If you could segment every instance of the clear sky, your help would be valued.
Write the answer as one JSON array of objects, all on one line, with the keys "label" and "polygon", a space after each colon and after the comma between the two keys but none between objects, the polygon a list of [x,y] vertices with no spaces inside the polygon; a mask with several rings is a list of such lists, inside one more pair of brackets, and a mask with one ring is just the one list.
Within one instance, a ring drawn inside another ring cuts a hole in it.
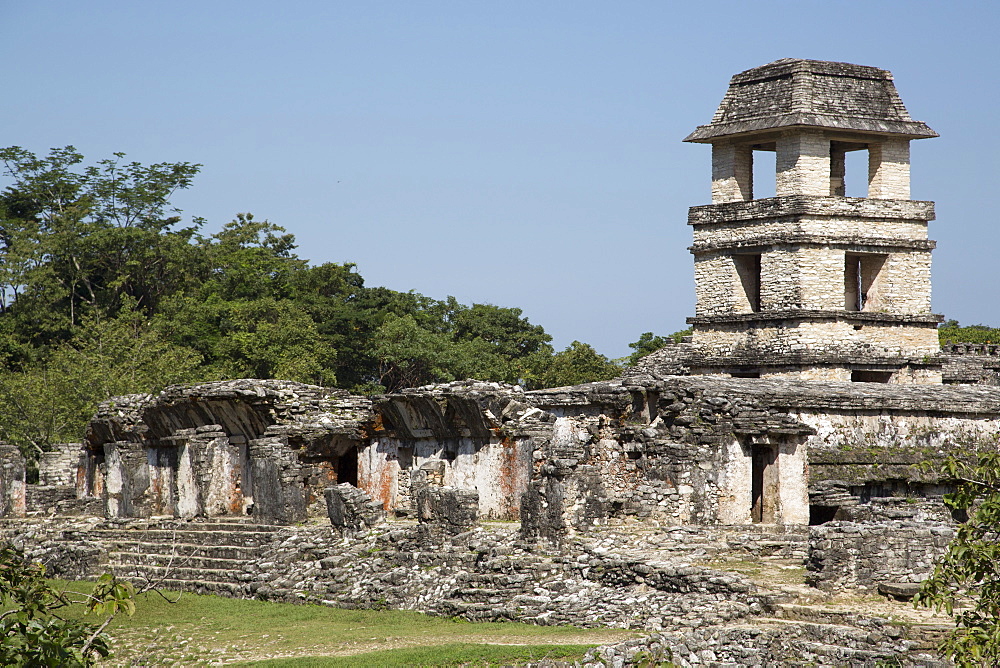
[{"label": "clear sky", "polygon": [[710,147],[680,142],[696,125],[708,123],[733,74],[783,57],[846,61],[890,69],[910,114],[942,135],[913,143],[913,198],[937,201],[933,281],[935,311],[965,323],[1000,324],[1000,230],[996,202],[999,186],[1000,2],[758,1],[423,1],[93,0],[0,0],[0,45],[5,93],[0,110],[0,146],[19,145],[40,154],[70,143],[95,161],[119,150],[138,162],[189,161],[205,165],[193,188],[175,199],[186,215],[206,217],[210,233],[243,211],[284,226],[296,235],[301,256],[313,262],[354,262],[368,284],[519,308],[562,348],[577,338],[616,358],[644,331],[667,333],[684,327],[695,306],[686,209],[710,200]]}]

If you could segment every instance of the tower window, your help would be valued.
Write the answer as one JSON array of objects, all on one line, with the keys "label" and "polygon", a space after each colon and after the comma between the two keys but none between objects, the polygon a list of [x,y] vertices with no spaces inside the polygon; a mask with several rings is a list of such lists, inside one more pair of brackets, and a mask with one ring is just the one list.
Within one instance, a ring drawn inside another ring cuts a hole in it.
[{"label": "tower window", "polygon": [[761,308],[760,294],[761,280],[761,254],[742,254],[733,256],[734,263],[738,274],[743,292],[743,311],[759,312]]},{"label": "tower window", "polygon": [[890,383],[893,372],[883,371],[859,370],[853,370],[851,374],[851,382],[857,382],[880,383]]},{"label": "tower window", "polygon": [[879,305],[877,292],[879,275],[887,259],[888,255],[866,254],[855,254],[847,253],[845,257],[845,309],[851,311],[868,311],[875,310]]}]

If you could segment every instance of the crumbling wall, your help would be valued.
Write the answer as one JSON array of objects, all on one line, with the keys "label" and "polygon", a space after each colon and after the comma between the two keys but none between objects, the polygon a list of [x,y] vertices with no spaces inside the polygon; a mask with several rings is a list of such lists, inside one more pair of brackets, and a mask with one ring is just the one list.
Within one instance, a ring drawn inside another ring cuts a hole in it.
[{"label": "crumbling wall", "polygon": [[942,372],[944,384],[978,384],[995,386],[1000,385],[1000,344],[981,344],[960,343],[942,345],[940,358],[943,362]]},{"label": "crumbling wall", "polygon": [[890,522],[874,523],[835,522],[810,529],[807,583],[824,590],[860,589],[876,591],[881,583],[917,583],[927,578],[932,572],[934,563],[944,552],[955,533],[954,528],[936,523],[916,522]]},{"label": "crumbling wall", "polygon": [[[161,394],[120,397],[101,405],[89,428],[80,486],[83,494],[104,496],[108,517],[145,517],[163,515],[183,517],[251,514],[261,521],[291,522],[305,518],[310,508],[322,507],[323,489],[336,480],[333,447],[354,452],[365,437],[365,425],[371,420],[370,400],[341,391],[284,381],[237,380],[166,388]],[[327,468],[315,464],[327,457]]]},{"label": "crumbling wall", "polygon": [[76,443],[57,444],[49,451],[40,454],[38,460],[39,484],[45,486],[75,486],[78,478],[78,469],[82,452],[82,444]]},{"label": "crumbling wall", "polygon": [[786,414],[762,406],[750,399],[731,400],[721,393],[686,386],[678,380],[648,380],[644,382],[615,381],[532,392],[529,397],[540,407],[558,416],[551,436],[535,453],[535,474],[523,502],[522,522],[525,536],[558,539],[567,532],[617,519],[632,518],[676,524],[769,522],[774,523],[806,523],[808,519],[804,439],[812,430]]},{"label": "crumbling wall", "polygon": [[526,489],[531,472],[531,455],[542,412],[526,403],[523,391],[515,386],[474,381],[459,382],[420,388],[374,398],[378,417],[373,427],[370,444],[361,450],[358,470],[359,486],[397,515],[413,514],[417,508],[411,490],[411,475],[427,463],[443,463],[441,484],[458,489],[473,490],[478,494],[480,512],[483,518],[509,520],[518,517],[521,493]]},{"label": "crumbling wall", "polygon": [[370,496],[359,489],[348,483],[342,483],[336,486],[327,488],[325,495],[330,521],[334,529],[342,536],[349,537],[371,528],[385,520],[386,514],[380,503],[372,500]]}]

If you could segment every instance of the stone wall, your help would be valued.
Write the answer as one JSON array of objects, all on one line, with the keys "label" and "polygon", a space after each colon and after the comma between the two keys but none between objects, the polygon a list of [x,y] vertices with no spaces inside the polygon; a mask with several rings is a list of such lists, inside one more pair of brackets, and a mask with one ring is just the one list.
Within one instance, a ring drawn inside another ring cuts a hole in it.
[{"label": "stone wall", "polygon": [[523,501],[522,528],[526,536],[559,541],[564,536],[593,525],[629,518],[661,521],[669,524],[750,523],[754,512],[754,459],[766,456],[758,471],[760,488],[756,492],[758,521],[796,524],[808,523],[804,440],[811,428],[749,399],[734,400],[706,388],[692,388],[673,381],[645,384],[600,383],[528,393],[534,403],[558,416],[551,437],[534,453],[535,473]]},{"label": "stone wall", "polygon": [[849,522],[833,522],[811,529],[807,581],[813,586],[826,590],[859,589],[877,591],[880,584],[898,582],[917,583],[927,578],[933,570],[934,563],[943,553],[956,532],[953,527],[936,523],[908,522],[859,523]]},{"label": "stone wall", "polygon": [[943,362],[943,382],[951,384],[969,384],[1000,385],[1000,344],[970,344],[943,344],[941,358]]},{"label": "stone wall", "polygon": [[547,430],[546,415],[526,402],[523,390],[515,386],[474,381],[460,382],[415,389],[375,398],[375,406],[379,416],[372,428],[371,444],[361,450],[358,471],[358,485],[384,504],[385,508],[398,514],[412,513],[415,507],[411,492],[410,475],[426,464],[439,462],[443,464],[440,484],[478,492],[480,513],[484,518],[510,520],[518,517],[521,493],[526,489],[531,470],[533,439]]},{"label": "stone wall", "polygon": [[39,473],[39,484],[46,486],[77,486],[78,470],[83,452],[81,443],[68,443],[54,445],[52,449],[39,455],[38,467]]},{"label": "stone wall", "polygon": [[[340,391],[284,381],[239,380],[168,388],[159,395],[133,395],[102,404],[88,430],[82,493],[104,497],[107,517],[145,517],[163,515],[181,517],[253,514],[259,520],[288,522],[303,519],[311,508],[324,514],[323,490],[336,480],[335,463],[341,455],[355,451],[365,436],[364,425],[372,420],[371,401]],[[312,466],[317,460],[326,466]]]}]

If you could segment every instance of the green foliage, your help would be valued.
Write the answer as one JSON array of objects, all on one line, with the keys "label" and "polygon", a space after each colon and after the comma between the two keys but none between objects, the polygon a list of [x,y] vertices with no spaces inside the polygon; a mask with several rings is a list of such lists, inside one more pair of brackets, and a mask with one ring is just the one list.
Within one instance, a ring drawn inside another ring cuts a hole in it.
[{"label": "green foliage", "polygon": [[943,473],[945,477],[956,482],[956,490],[944,497],[945,503],[957,513],[969,517],[959,527],[944,556],[936,565],[933,573],[923,584],[914,604],[942,609],[955,618],[956,628],[941,643],[940,650],[962,668],[1000,666],[1000,453],[979,454],[975,463],[951,457],[945,461]]},{"label": "green foliage", "polygon": [[92,666],[110,654],[109,640],[103,631],[115,616],[123,611],[131,616],[135,612],[134,589],[131,584],[119,580],[108,574],[102,576],[91,594],[83,600],[88,614],[108,616],[104,622],[98,625],[61,617],[59,611],[74,602],[71,592],[56,590],[45,578],[45,567],[26,558],[22,552],[8,545],[0,548],[0,601],[3,611],[0,615],[0,666],[25,667],[55,666],[76,667]]},{"label": "green foliage", "polygon": [[171,343],[136,309],[105,319],[89,316],[83,318],[72,339],[48,349],[36,365],[0,371],[0,438],[22,447],[27,456],[43,451],[53,444],[78,440],[99,402],[124,394],[158,390],[169,384],[195,380],[201,357],[194,351]]},{"label": "green foliage", "polygon": [[668,335],[666,337],[655,335],[651,332],[646,332],[642,334],[638,340],[629,344],[629,346],[634,352],[625,359],[626,366],[635,366],[640,359],[658,350],[671,343],[680,343],[683,337],[691,335],[693,329],[689,328],[687,329],[678,331]]},{"label": "green foliage", "polygon": [[575,340],[564,350],[554,355],[538,376],[538,387],[558,387],[611,379],[619,375],[622,369],[619,365],[598,353],[589,345]]},{"label": "green foliage", "polygon": [[948,320],[938,326],[940,344],[963,343],[991,344],[1000,343],[1000,329],[979,324],[968,326],[961,326],[957,320]]},{"label": "green foliage", "polygon": [[2,307],[21,321],[22,334],[41,344],[65,338],[87,310],[98,309],[102,314],[115,315],[129,296],[144,309],[152,309],[163,295],[185,280],[192,250],[189,243],[202,221],[196,219],[191,227],[175,229],[181,220],[168,200],[174,191],[189,187],[200,166],[187,163],[144,165],[135,162],[123,164],[124,153],[80,170],[83,157],[70,145],[40,158],[19,147],[0,148],[0,160],[12,184],[0,195],[0,253],[4,257],[0,288],[3,295]]},{"label": "green foliage", "polygon": [[29,458],[60,442],[79,439],[98,402],[117,395],[158,391],[166,384],[244,377],[281,378],[373,393],[467,377],[535,386],[596,381],[617,375],[619,367],[580,342],[555,356],[545,329],[529,322],[520,309],[484,304],[462,305],[452,297],[439,300],[415,293],[366,286],[352,263],[312,266],[297,256],[294,236],[278,225],[243,212],[213,235],[199,233],[205,221],[195,218],[185,225],[169,198],[178,190],[188,188],[201,167],[188,163],[143,164],[126,161],[122,153],[89,166],[71,145],[39,157],[19,147],[0,148],[6,187],[0,197],[0,437],[19,445]]}]

